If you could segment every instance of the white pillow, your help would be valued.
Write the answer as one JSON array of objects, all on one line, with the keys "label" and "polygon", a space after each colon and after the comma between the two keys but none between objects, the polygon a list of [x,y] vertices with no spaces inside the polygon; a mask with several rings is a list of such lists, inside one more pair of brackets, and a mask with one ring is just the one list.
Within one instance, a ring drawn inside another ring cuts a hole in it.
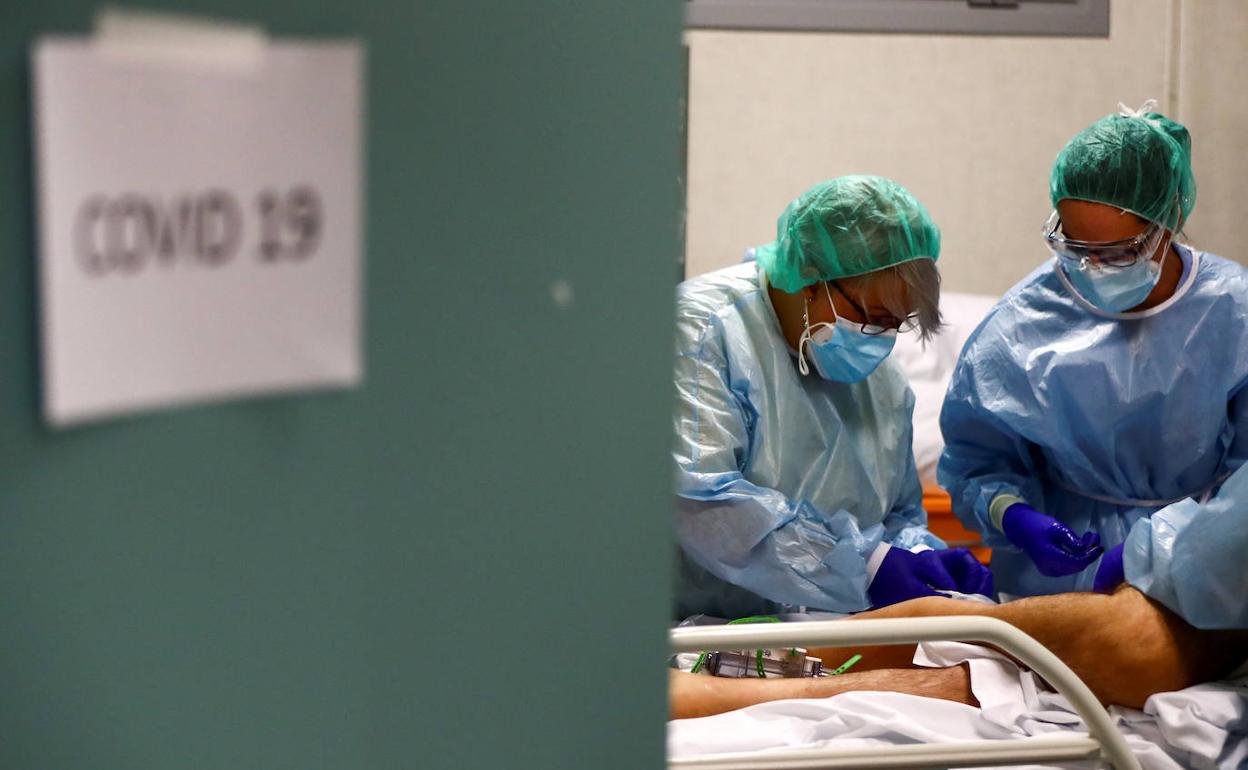
[{"label": "white pillow", "polygon": [[960,352],[969,336],[996,302],[998,298],[982,295],[942,292],[941,308],[946,327],[924,346],[914,334],[900,334],[892,356],[910,381],[916,400],[914,416],[914,454],[920,477],[925,488],[936,486],[936,464],[944,447],[939,427],[939,417],[946,391]]}]

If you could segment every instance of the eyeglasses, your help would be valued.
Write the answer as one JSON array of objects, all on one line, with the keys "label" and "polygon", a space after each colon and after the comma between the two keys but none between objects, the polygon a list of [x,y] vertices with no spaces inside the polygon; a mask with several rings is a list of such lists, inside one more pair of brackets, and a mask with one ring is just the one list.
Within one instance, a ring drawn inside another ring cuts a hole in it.
[{"label": "eyeglasses", "polygon": [[1043,234],[1048,248],[1060,259],[1071,267],[1077,268],[1088,265],[1124,268],[1134,265],[1141,257],[1150,259],[1166,230],[1159,224],[1153,223],[1141,233],[1126,239],[1104,242],[1094,242],[1069,239],[1057,234],[1061,221],[1058,212],[1054,211],[1045,224]]},{"label": "eyeglasses", "polygon": [[888,316],[873,319],[864,307],[846,294],[836,281],[826,281],[827,285],[831,286],[865,321],[861,325],[862,332],[867,335],[876,336],[891,332],[904,331],[909,331],[917,326],[918,313],[914,313],[902,319]]}]

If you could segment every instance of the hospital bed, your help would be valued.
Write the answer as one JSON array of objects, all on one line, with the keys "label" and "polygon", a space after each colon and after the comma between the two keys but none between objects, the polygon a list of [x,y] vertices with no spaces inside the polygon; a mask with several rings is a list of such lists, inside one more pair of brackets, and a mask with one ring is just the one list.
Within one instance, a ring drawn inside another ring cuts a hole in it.
[{"label": "hospital bed", "polygon": [[1087,727],[1088,734],[1047,735],[1006,740],[970,741],[953,743],[813,749],[809,750],[734,753],[671,759],[668,768],[696,770],[800,770],[820,768],[943,768],[1101,759],[1117,770],[1140,770],[1140,765],[1105,709],[1082,681],[1060,659],[1022,631],[996,618],[968,616],[958,617],[866,620],[852,622],[824,621],[767,625],[679,627],[670,632],[671,649],[677,653],[716,649],[735,649],[903,644],[943,640],[971,641],[992,644],[1032,669],[1071,702]]}]

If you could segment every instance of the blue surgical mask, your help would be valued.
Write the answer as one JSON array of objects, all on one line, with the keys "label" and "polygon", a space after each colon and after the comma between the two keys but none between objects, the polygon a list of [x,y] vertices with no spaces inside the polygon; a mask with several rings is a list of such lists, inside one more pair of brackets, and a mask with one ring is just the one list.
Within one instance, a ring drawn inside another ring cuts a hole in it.
[{"label": "blue surgical mask", "polygon": [[855,383],[866,379],[890,354],[896,342],[896,332],[892,331],[877,335],[866,335],[860,325],[839,317],[834,324],[824,323],[810,324],[807,316],[805,329],[799,340],[798,350],[799,368],[803,375],[809,373],[807,357],[818,374],[825,380],[843,383]]},{"label": "blue surgical mask", "polygon": [[1062,269],[1077,292],[1092,305],[1108,312],[1121,313],[1139,305],[1147,298],[1160,279],[1161,272],[1159,263],[1151,259],[1141,259],[1127,268],[1116,268],[1096,266],[1086,262],[1072,269],[1063,265]]}]

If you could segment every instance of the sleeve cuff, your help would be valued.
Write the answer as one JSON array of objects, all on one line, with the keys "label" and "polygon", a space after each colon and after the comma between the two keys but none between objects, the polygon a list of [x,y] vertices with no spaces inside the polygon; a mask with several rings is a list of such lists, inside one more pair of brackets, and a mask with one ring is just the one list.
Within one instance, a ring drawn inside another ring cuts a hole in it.
[{"label": "sleeve cuff", "polygon": [[891,547],[887,542],[880,542],[867,560],[866,567],[867,585],[870,586],[873,582],[884,559]]},{"label": "sleeve cuff", "polygon": [[1002,521],[1006,510],[1011,506],[1017,503],[1025,503],[1025,500],[1015,495],[1007,494],[1001,494],[993,499],[989,507],[989,515],[993,525],[999,532],[1004,532]]}]

